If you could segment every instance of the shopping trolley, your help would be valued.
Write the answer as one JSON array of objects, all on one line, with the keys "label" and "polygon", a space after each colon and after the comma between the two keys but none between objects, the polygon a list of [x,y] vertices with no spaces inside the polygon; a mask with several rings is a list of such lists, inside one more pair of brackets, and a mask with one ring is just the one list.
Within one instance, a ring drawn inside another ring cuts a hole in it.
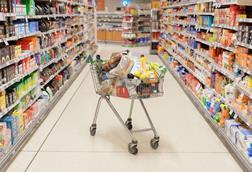
[{"label": "shopping trolley", "polygon": [[[105,100],[113,112],[125,129],[126,129],[132,140],[128,145],[128,150],[131,154],[135,155],[139,152],[137,146],[138,142],[133,133],[140,132],[153,131],[154,135],[154,139],[151,139],[150,144],[153,149],[157,149],[159,146],[159,141],[160,139],[154,126],[149,114],[143,101],[145,99],[162,96],[164,92],[163,93],[163,88],[164,76],[160,76],[157,83],[152,84],[148,84],[144,83],[137,79],[129,78],[125,78],[113,75],[107,73],[106,76],[108,77],[105,84],[100,81],[102,73],[96,71],[96,66],[91,62],[90,68],[95,90],[100,97],[97,104],[94,118],[92,124],[90,128],[90,133],[93,137],[96,133],[97,124],[96,124],[99,111],[102,101]],[[147,118],[150,125],[150,128],[141,129],[137,130],[133,130],[132,120],[132,116],[135,99],[139,99],[141,105],[145,113]],[[110,100],[111,95],[112,96],[120,97],[124,98],[131,99],[131,103],[130,108],[129,115],[125,123],[124,121]],[[110,90],[118,90],[114,88],[118,88],[124,93],[120,95],[114,91]]]}]

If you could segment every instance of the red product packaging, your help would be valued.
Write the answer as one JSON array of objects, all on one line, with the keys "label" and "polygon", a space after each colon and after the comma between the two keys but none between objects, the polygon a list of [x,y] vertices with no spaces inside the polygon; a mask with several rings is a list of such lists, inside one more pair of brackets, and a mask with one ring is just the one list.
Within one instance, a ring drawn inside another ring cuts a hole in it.
[{"label": "red product packaging", "polygon": [[128,89],[125,87],[121,86],[117,86],[116,89],[116,93],[118,97],[129,98],[129,96]]},{"label": "red product packaging", "polygon": [[230,16],[229,14],[230,18],[230,22],[229,25],[232,26],[236,26],[237,15],[239,14],[239,6],[235,5],[231,5],[230,8]]}]

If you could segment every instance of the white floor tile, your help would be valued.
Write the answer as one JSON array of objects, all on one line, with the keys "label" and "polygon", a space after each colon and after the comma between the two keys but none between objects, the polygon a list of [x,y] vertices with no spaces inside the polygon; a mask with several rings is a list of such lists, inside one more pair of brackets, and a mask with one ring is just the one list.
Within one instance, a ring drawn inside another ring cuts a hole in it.
[{"label": "white floor tile", "polygon": [[140,154],[137,156],[133,156],[126,153],[104,153],[82,152],[41,152],[36,158],[35,160],[28,170],[28,172],[43,172],[47,171],[60,172],[67,172],[72,171],[77,172],[81,172],[85,171],[90,172],[99,172],[103,171],[116,172],[173,172],[232,172],[241,172],[240,168],[238,167],[236,163],[231,163],[232,159],[229,154],[224,153],[204,153],[200,154],[190,153],[170,153],[148,154]]},{"label": "white floor tile", "polygon": [[[89,127],[91,124],[95,109],[96,102],[98,98],[91,89],[93,89],[91,77],[89,76],[84,84],[80,88],[70,104],[66,110],[55,128],[45,143],[42,149],[44,151],[54,151],[52,150],[62,151],[66,150],[71,151],[86,151],[90,150],[97,151],[127,151],[126,147],[129,141],[129,137],[112,113],[105,102],[103,103],[98,120],[97,136],[93,138],[89,136]],[[171,90],[167,90],[164,97],[146,101],[146,105],[153,119],[161,138],[161,146],[159,151],[172,152],[226,152],[226,150],[217,137],[195,108],[192,105],[185,95],[181,94],[182,90],[178,87]],[[135,125],[141,127],[148,126],[145,116],[137,101],[133,117]],[[116,98],[110,98],[122,114],[128,114],[129,106],[130,101]],[[142,141],[143,147],[142,152],[151,151],[149,148],[149,140],[153,137],[152,134],[138,134],[138,136]],[[178,103],[185,104],[182,109],[177,107]],[[177,95],[172,92],[177,92],[182,95],[176,100]],[[83,96],[88,98],[88,101],[84,101]],[[71,142],[66,142],[66,136]],[[127,115],[123,115],[126,120]],[[174,100],[172,97],[174,94]]]},{"label": "white floor tile", "polygon": [[86,76],[88,71],[88,66],[86,66],[86,67],[80,75],[72,85],[67,91],[63,97],[62,97],[54,108],[50,113],[43,123],[41,125],[37,131],[35,132],[33,136],[23,149],[23,151],[37,151],[43,142],[46,138],[51,129],[63,111],[66,105],[67,105],[75,91],[79,86]]},{"label": "white floor tile", "polygon": [[27,167],[33,158],[35,156],[36,152],[20,152],[18,156],[17,156],[15,160],[7,170],[7,172],[24,172]]}]

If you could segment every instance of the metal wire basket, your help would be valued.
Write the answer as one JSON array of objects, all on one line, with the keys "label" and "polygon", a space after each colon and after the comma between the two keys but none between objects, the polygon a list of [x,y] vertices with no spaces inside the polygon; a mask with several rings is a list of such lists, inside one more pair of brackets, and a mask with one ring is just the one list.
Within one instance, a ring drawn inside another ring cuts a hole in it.
[{"label": "metal wire basket", "polygon": [[96,67],[94,64],[90,64],[90,69],[95,89],[96,93],[103,96],[113,96],[132,99],[143,99],[157,97],[161,96],[164,94],[163,87],[164,80],[164,76],[160,76],[158,79],[158,82],[152,83],[146,83],[136,78],[132,79],[125,78],[110,74],[109,73],[97,72]]}]

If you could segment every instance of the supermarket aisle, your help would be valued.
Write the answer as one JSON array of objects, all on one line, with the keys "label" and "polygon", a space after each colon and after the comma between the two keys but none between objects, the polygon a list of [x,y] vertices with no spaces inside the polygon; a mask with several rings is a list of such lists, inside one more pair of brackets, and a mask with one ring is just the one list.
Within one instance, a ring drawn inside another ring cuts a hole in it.
[{"label": "supermarket aisle", "polygon": [[[153,137],[151,133],[142,133],[137,136],[139,143],[139,154],[136,156],[130,155],[127,150],[127,146],[129,138],[119,123],[105,103],[103,104],[98,121],[97,134],[94,138],[89,135],[89,127],[93,117],[96,104],[98,97],[94,94],[92,79],[87,67],[81,75],[67,92],[50,114],[46,120],[28,143],[8,170],[9,172],[24,171],[34,172],[51,171],[55,172],[84,171],[93,172],[106,171],[115,172],[122,171],[129,172],[150,171],[165,172],[169,171],[206,172],[237,172],[242,171],[223,145],[196,109],[170,74],[167,74],[165,82],[165,94],[163,97],[146,101],[147,108],[148,108],[161,138],[160,147],[157,151],[152,150],[149,145],[149,140]],[[135,108],[133,117],[134,121],[133,125],[138,128],[145,126],[147,123],[138,104]],[[120,46],[107,44],[99,46],[99,53],[103,56],[108,56],[113,52],[126,48]],[[125,114],[126,119],[129,107],[129,101],[115,98],[112,101],[121,113]],[[150,48],[131,48],[137,54],[148,53]],[[151,60],[157,59],[153,55]]]}]

